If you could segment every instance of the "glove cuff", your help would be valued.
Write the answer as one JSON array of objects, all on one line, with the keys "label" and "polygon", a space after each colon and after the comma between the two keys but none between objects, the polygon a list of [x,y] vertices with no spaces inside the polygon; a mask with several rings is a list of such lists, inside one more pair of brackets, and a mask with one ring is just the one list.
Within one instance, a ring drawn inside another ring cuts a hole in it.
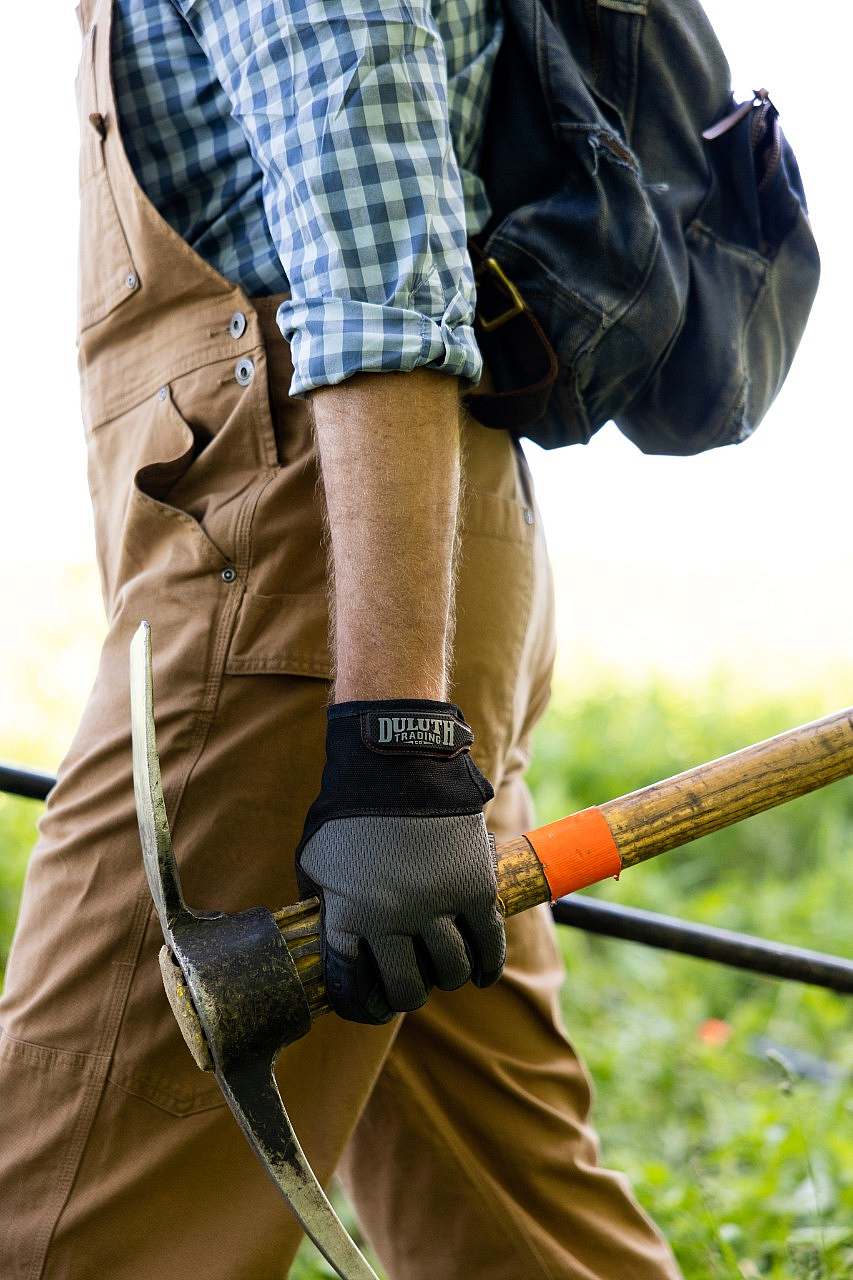
[{"label": "glove cuff", "polygon": [[478,813],[495,793],[468,753],[474,737],[459,708],[453,703],[420,699],[339,702],[327,708],[326,760],[320,793],[308,813],[297,856],[308,839],[325,821],[360,815],[397,815],[430,817]]},{"label": "glove cuff", "polygon": [[357,721],[360,740],[363,747],[378,755],[433,757],[449,759],[469,749],[475,737],[458,706],[450,702],[422,699],[391,699],[383,700],[342,702],[328,707],[327,741],[334,736],[350,738],[355,725],[338,724],[343,721]]}]

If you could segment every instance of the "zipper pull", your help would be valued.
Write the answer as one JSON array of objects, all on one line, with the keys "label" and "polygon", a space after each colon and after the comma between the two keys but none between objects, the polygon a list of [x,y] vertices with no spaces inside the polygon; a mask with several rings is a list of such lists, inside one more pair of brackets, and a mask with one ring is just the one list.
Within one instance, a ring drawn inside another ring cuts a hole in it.
[{"label": "zipper pull", "polygon": [[740,104],[729,114],[703,131],[701,136],[707,141],[712,141],[723,135],[731,129],[753,110],[768,103],[775,110],[767,89],[761,88],[753,91],[753,98]]}]

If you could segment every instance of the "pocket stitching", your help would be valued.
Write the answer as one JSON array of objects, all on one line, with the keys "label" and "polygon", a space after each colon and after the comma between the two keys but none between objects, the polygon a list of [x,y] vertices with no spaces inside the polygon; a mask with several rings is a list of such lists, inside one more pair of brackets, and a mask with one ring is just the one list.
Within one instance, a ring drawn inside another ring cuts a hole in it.
[{"label": "pocket stitching", "polygon": [[144,1072],[130,1070],[122,1078],[112,1070],[108,1075],[107,1082],[125,1094],[139,1099],[173,1115],[187,1116],[210,1110],[222,1108],[227,1105],[218,1085],[193,1090],[184,1094],[164,1086],[162,1076],[151,1076]]}]

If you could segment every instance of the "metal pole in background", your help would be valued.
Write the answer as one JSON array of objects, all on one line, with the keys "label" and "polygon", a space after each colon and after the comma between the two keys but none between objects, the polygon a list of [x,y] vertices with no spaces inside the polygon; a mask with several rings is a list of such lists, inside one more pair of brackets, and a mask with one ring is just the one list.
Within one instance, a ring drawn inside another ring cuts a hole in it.
[{"label": "metal pole in background", "polygon": [[46,773],[8,764],[0,763],[0,792],[35,800],[45,800],[56,781],[55,777]]},{"label": "metal pole in background", "polygon": [[[798,981],[845,994],[853,993],[853,960],[771,941],[574,894],[558,900],[551,908],[556,922],[602,936],[628,941],[780,979]],[[0,791],[24,798],[43,801],[56,782],[50,774],[0,763]]]},{"label": "metal pole in background", "polygon": [[552,909],[556,923],[572,926],[591,933],[633,942],[777,978],[797,981],[848,994],[853,993],[853,960],[696,923],[673,917],[579,895],[573,895],[557,900]]}]

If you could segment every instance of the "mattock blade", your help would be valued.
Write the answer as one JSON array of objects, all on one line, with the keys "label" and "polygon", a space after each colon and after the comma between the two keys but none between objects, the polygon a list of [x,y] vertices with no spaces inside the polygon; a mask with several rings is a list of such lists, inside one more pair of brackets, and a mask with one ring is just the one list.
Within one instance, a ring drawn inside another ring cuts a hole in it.
[{"label": "mattock blade", "polygon": [[342,1280],[377,1280],[376,1274],[345,1229],[316,1178],[302,1150],[284,1106],[273,1073],[276,1053],[311,1029],[311,1015],[297,969],[272,914],[263,907],[237,913],[196,913],[184,902],[165,807],[155,735],[150,625],[142,622],[130,646],[130,670],[134,787],[145,870],[167,947],[186,984],[191,999],[180,1003],[180,1019],[187,1043],[204,1040],[218,1082],[231,1111],[259,1159],[305,1231]]},{"label": "mattock blade", "polygon": [[149,886],[167,940],[176,918],[188,912],[182,894],[166,811],[156,741],[153,702],[153,676],[150,623],[142,621],[130,644],[130,694],[134,789],[137,815],[144,865]]},{"label": "mattock blade", "polygon": [[277,1186],[290,1205],[306,1233],[340,1277],[350,1280],[377,1280],[376,1274],[347,1232],[325,1194],[304,1154],[288,1118],[274,1077],[272,1061],[257,1060],[234,1067],[222,1073],[217,1070],[216,1076],[231,1109],[249,1142]]}]

